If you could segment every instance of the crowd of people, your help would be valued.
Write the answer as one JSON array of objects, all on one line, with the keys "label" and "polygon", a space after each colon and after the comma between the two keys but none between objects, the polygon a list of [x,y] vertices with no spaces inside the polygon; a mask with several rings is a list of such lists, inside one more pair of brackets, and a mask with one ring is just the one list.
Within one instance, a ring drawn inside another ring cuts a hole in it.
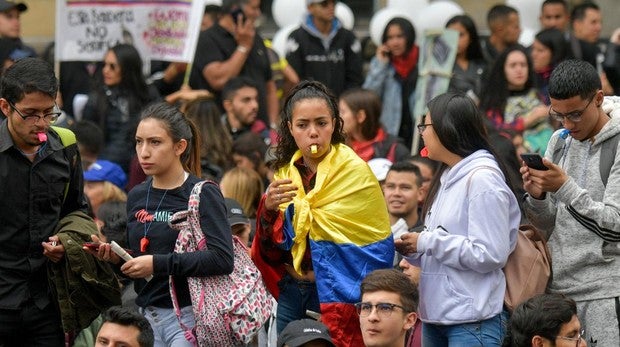
[{"label": "crowd of people", "polygon": [[[233,237],[243,241],[277,306],[252,345],[303,346],[620,346],[620,170],[618,145],[620,134],[620,60],[620,29],[606,42],[601,41],[601,8],[587,1],[570,8],[565,0],[545,0],[541,6],[540,27],[530,48],[518,44],[520,12],[506,4],[496,5],[488,10],[489,37],[481,38],[471,17],[464,13],[448,20],[444,26],[459,33],[449,88],[429,101],[420,122],[416,122],[422,41],[408,18],[389,19],[373,56],[364,61],[360,40],[335,17],[336,0],[305,0],[307,15],[289,37],[285,56],[279,57],[259,32],[260,0],[223,0],[221,6],[207,5],[193,64],[156,62],[152,76],[144,76],[141,55],[130,43],[111,46],[99,62],[62,62],[59,74],[19,38],[19,15],[28,9],[26,4],[0,0],[0,8],[0,180],[0,312],[0,346],[126,345],[131,346],[192,346],[191,328],[196,324],[186,278],[228,275],[234,268]],[[503,268],[516,245],[520,224],[530,223],[544,235],[552,257],[552,276],[546,291],[508,310],[503,301],[506,288]],[[206,179],[217,184],[204,184],[198,209],[207,247],[198,252],[174,253],[179,232],[168,224],[174,213],[186,210],[194,184]],[[540,153],[543,167],[528,167],[519,154]],[[113,251],[114,242],[134,257],[127,261]],[[170,283],[173,279],[180,311],[173,309]]]}]

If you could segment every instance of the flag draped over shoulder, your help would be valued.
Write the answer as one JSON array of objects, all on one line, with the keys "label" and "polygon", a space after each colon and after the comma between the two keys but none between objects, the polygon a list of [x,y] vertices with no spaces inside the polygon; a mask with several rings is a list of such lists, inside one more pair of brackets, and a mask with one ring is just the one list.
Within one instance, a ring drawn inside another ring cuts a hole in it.
[{"label": "flag draped over shoulder", "polygon": [[[353,303],[359,300],[360,293],[359,284],[366,274],[376,269],[392,267],[394,248],[387,209],[381,189],[375,177],[365,162],[358,157],[352,149],[342,144],[336,144],[318,166],[314,188],[306,194],[303,189],[299,189],[291,204],[280,206],[281,211],[285,213],[284,230],[285,248],[290,248],[295,270],[301,274],[301,264],[306,248],[310,246],[320,303]],[[290,178],[294,186],[303,187],[302,179],[294,164],[302,155],[298,150],[293,156],[288,166],[280,168],[275,174],[275,179]]]}]

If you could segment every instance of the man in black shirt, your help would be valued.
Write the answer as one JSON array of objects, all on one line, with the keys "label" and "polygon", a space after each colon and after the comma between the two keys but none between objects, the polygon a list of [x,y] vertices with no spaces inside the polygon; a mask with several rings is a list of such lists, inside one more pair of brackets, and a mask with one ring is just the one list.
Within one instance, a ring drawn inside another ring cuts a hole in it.
[{"label": "man in black shirt", "polygon": [[65,249],[54,234],[59,220],[71,212],[78,210],[85,211],[87,206],[84,198],[81,162],[76,144],[65,146],[57,132],[49,126],[59,115],[55,102],[58,85],[52,67],[41,59],[25,57],[6,70],[0,82],[0,109],[6,118],[0,124],[0,218],[0,346],[64,346],[64,339],[57,302],[49,285],[47,267],[48,261],[57,262],[63,258]]},{"label": "man in black shirt", "polygon": [[259,94],[259,118],[269,124],[275,125],[278,121],[278,102],[275,83],[272,77],[271,67],[266,49],[263,43],[263,39],[257,34],[254,23],[260,15],[260,0],[224,0],[222,4],[222,14],[217,24],[200,34],[190,77],[190,86],[194,89],[206,89],[214,93],[221,106],[221,90],[232,77],[243,76],[249,77],[257,83]]}]

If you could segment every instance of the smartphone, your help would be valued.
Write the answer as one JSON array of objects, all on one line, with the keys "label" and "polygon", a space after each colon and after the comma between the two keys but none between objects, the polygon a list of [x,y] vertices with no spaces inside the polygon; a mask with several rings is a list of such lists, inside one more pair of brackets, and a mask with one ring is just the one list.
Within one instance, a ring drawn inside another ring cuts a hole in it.
[{"label": "smartphone", "polygon": [[244,23],[246,19],[245,12],[244,14],[243,10],[239,7],[234,9],[230,12],[230,14],[232,17],[235,24],[237,24],[237,22],[240,15],[242,19],[242,21],[240,22]]},{"label": "smartphone", "polygon": [[520,155],[522,159],[528,167],[538,170],[548,170],[548,166],[547,168],[543,163],[542,157],[537,153],[526,153]]},{"label": "smartphone", "polygon": [[98,242],[86,242],[82,245],[85,247],[89,248],[90,250],[97,251],[99,250],[100,243]]}]

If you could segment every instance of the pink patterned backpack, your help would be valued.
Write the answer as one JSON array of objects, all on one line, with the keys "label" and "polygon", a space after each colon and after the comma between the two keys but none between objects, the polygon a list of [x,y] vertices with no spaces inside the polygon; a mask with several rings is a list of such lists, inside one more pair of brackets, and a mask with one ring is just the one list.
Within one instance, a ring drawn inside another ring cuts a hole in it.
[{"label": "pink patterned backpack", "polygon": [[[273,308],[273,301],[263,282],[261,274],[252,261],[248,253],[248,249],[237,237],[233,235],[234,263],[234,271],[228,275],[187,278],[196,324],[193,329],[180,323],[188,339],[199,346],[225,347],[242,345],[250,342],[270,316]],[[206,250],[206,238],[200,226],[199,206],[201,190],[204,183],[215,184],[209,181],[201,181],[194,186],[188,204],[188,210],[175,213],[169,222],[171,227],[179,231],[174,251],[178,253]],[[170,276],[170,291],[175,311],[180,322],[180,310],[172,277]]]}]

